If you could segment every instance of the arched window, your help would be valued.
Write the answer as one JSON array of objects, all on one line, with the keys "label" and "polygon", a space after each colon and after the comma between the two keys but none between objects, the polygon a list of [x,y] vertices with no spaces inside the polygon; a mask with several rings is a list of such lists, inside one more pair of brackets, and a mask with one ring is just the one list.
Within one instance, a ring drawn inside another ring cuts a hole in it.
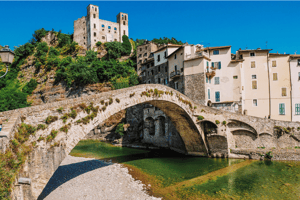
[{"label": "arched window", "polygon": [[96,14],[93,14],[94,18],[96,18]]},{"label": "arched window", "polygon": [[108,26],[108,29],[111,29],[111,26]]},{"label": "arched window", "polygon": [[96,32],[94,32],[94,37],[96,37]]},{"label": "arched window", "polygon": [[146,130],[149,134],[150,135],[154,136],[155,134],[155,128],[154,119],[152,117],[148,117],[147,119],[146,117],[145,124],[145,128]]},{"label": "arched window", "polygon": [[127,20],[126,14],[125,16],[125,20]]},{"label": "arched window", "polygon": [[95,11],[97,11],[97,8],[95,8]]},{"label": "arched window", "polygon": [[96,24],[94,24],[94,28],[96,28]]},{"label": "arched window", "polygon": [[123,25],[126,25],[125,21],[123,21]]},{"label": "arched window", "polygon": [[158,119],[158,124],[159,136],[165,136],[165,117],[163,116],[159,116]]},{"label": "arched window", "polygon": [[105,26],[103,23],[102,25],[103,29]]}]

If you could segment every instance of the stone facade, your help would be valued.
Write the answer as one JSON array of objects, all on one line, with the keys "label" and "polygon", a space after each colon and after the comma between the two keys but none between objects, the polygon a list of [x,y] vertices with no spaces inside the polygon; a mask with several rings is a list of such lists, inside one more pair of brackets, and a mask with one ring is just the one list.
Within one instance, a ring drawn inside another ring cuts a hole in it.
[{"label": "stone facade", "polygon": [[200,74],[195,74],[184,76],[184,81],[185,85],[184,92],[185,95],[192,99],[199,104],[205,105],[205,98],[206,92],[205,83],[205,77],[204,73],[198,73]]},{"label": "stone facade", "polygon": [[117,16],[117,22],[112,22],[100,19],[99,18],[99,7],[95,5],[90,4],[87,8],[87,15],[74,21],[74,33],[73,40],[83,47],[87,49],[93,49],[97,46],[94,45],[99,41],[103,43],[108,42],[117,41],[122,42],[122,36],[125,35],[129,36],[128,29],[128,14],[120,12]]},{"label": "stone facade", "polygon": [[[141,74],[147,66],[144,65],[152,64],[150,63],[148,63],[149,60],[153,60],[154,63],[153,55],[153,51],[154,52],[158,49],[158,45],[155,44],[149,41],[145,41],[144,44],[137,47],[137,71],[138,75],[142,75]],[[143,64],[144,66],[142,66]],[[150,65],[152,66],[154,65]]]}]

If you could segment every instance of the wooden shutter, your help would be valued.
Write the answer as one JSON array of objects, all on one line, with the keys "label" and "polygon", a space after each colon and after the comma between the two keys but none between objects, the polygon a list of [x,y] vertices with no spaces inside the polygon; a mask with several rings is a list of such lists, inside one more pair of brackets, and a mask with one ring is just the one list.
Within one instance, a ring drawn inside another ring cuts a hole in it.
[{"label": "wooden shutter", "polygon": [[221,69],[221,62],[219,62],[219,69]]},{"label": "wooden shutter", "polygon": [[251,68],[255,68],[255,61],[251,61]]},{"label": "wooden shutter", "polygon": [[212,62],[212,67],[214,67],[214,62]]},{"label": "wooden shutter", "polygon": [[272,61],[272,67],[276,67],[276,61]]},{"label": "wooden shutter", "polygon": [[257,81],[252,81],[252,89],[257,89]]},{"label": "wooden shutter", "polygon": [[273,79],[274,81],[278,80],[277,75],[277,73],[273,73]]},{"label": "wooden shutter", "polygon": [[286,89],[287,88],[282,88],[282,96],[287,96]]}]

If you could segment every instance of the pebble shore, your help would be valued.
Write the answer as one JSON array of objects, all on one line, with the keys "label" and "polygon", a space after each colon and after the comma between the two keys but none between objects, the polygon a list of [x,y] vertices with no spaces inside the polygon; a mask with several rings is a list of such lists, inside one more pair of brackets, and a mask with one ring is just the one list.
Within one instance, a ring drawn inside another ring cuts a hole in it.
[{"label": "pebble shore", "polygon": [[43,192],[38,199],[53,200],[130,200],[159,200],[160,198],[150,196],[144,191],[145,185],[138,180],[134,180],[128,172],[128,169],[119,164],[97,160],[96,159],[68,156],[67,156],[53,176],[50,180]]}]

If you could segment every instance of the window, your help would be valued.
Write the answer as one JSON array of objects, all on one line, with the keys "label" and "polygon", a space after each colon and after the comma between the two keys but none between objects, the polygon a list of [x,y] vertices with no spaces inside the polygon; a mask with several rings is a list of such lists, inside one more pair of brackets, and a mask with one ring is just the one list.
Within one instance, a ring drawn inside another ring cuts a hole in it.
[{"label": "window", "polygon": [[300,59],[298,59],[298,66],[300,66]]},{"label": "window", "polygon": [[183,68],[181,68],[181,72],[183,72]]},{"label": "window", "polygon": [[115,28],[114,26],[114,30],[117,30],[116,26]]},{"label": "window", "polygon": [[168,80],[166,78],[165,80],[165,84],[167,85],[168,84]]},{"label": "window", "polygon": [[254,57],[255,55],[254,51],[253,53],[252,51],[250,54],[250,57]]},{"label": "window", "polygon": [[95,11],[97,11],[97,8],[95,8]]},{"label": "window", "polygon": [[209,62],[207,62],[207,67],[209,67]]},{"label": "window", "polygon": [[255,61],[251,61],[251,68],[255,68]]},{"label": "window", "polygon": [[276,67],[276,60],[273,60],[272,63],[272,67]]},{"label": "window", "polygon": [[257,106],[257,99],[253,99],[253,106]]},{"label": "window", "polygon": [[278,80],[277,73],[273,73],[273,81],[277,81]]},{"label": "window", "polygon": [[174,58],[175,59],[177,59],[177,55],[175,53]]},{"label": "window", "polygon": [[300,115],[300,103],[296,104],[295,105],[295,115]]},{"label": "window", "polygon": [[300,72],[298,72],[298,81],[300,81]]},{"label": "window", "polygon": [[96,14],[93,14],[94,18],[96,18]]},{"label": "window", "polygon": [[219,50],[214,50],[213,53],[213,55],[219,55]]},{"label": "window", "polygon": [[164,55],[165,59],[167,56],[167,52],[165,50]]},{"label": "window", "polygon": [[161,81],[160,77],[159,79],[158,77],[158,83],[162,82]]},{"label": "window", "polygon": [[211,84],[211,79],[209,79],[209,84]]},{"label": "window", "polygon": [[154,71],[152,69],[151,71],[151,75],[154,75]]},{"label": "window", "polygon": [[255,80],[256,81],[252,81],[252,89],[257,89],[257,81]]},{"label": "window", "polygon": [[108,26],[108,29],[111,29],[111,26]]},{"label": "window", "polygon": [[147,50],[147,46],[146,45],[145,50]]},{"label": "window", "polygon": [[142,51],[142,48],[140,48],[140,51]]},{"label": "window", "polygon": [[165,70],[165,72],[168,72],[168,69],[166,65]]},{"label": "window", "polygon": [[94,32],[94,37],[96,37],[96,32]]},{"label": "window", "polygon": [[158,66],[158,70],[160,73],[160,66]]},{"label": "window", "polygon": [[102,25],[103,29],[105,26],[103,23]]},{"label": "window", "polygon": [[280,103],[279,106],[279,114],[281,115],[285,115],[285,104],[284,103]]},{"label": "window", "polygon": [[216,102],[220,102],[220,92],[215,92],[215,100]]},{"label": "window", "polygon": [[96,28],[96,24],[94,24],[94,28]]},{"label": "window", "polygon": [[126,35],[125,29],[123,32],[123,35]]},{"label": "window", "polygon": [[175,74],[177,70],[177,65],[175,65],[174,69],[175,67]]},{"label": "window", "polygon": [[208,99],[210,99],[210,89],[208,89]]},{"label": "window", "polygon": [[147,53],[144,53],[144,57],[147,56]]},{"label": "window", "polygon": [[178,82],[175,82],[175,88],[177,91],[178,87]]},{"label": "window", "polygon": [[125,20],[127,20],[127,16],[125,14]]},{"label": "window", "polygon": [[238,76],[233,76],[233,79],[238,79]]},{"label": "window", "polygon": [[114,41],[117,41],[117,39],[114,39]]},{"label": "window", "polygon": [[287,89],[285,88],[281,88],[281,95],[283,96],[287,96]]},{"label": "window", "polygon": [[83,37],[84,39],[86,38],[84,37]]},{"label": "window", "polygon": [[160,62],[160,55],[158,55],[157,58],[157,62]]},{"label": "window", "polygon": [[150,75],[150,71],[148,71],[148,77]]},{"label": "window", "polygon": [[125,21],[123,21],[123,25],[125,25]]},{"label": "window", "polygon": [[256,79],[256,75],[252,75],[252,79]]},{"label": "window", "polygon": [[105,39],[105,36],[102,36],[102,39]]},{"label": "window", "polygon": [[206,77],[206,83],[208,83],[208,77]]},{"label": "window", "polygon": [[219,84],[219,77],[215,77],[214,79],[215,81],[215,85]]},{"label": "window", "polygon": [[212,67],[213,67],[217,69],[221,69],[221,62],[214,62],[213,64],[212,62]]},{"label": "window", "polygon": [[[149,85],[151,82],[151,80],[149,80],[148,83]],[[149,111],[148,110],[148,112],[149,112]]]}]

